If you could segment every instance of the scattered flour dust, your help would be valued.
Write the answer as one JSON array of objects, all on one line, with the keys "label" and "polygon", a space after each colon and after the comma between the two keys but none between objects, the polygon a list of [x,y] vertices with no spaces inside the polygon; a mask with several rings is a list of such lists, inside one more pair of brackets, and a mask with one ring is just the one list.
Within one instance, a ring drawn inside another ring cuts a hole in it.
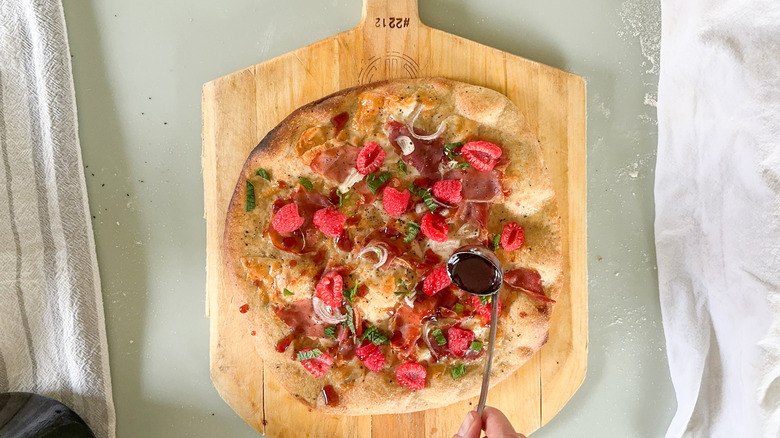
[{"label": "scattered flour dust", "polygon": [[[645,69],[645,74],[651,76],[651,80],[645,82],[651,89],[646,92],[644,98],[644,104],[651,107],[657,107],[657,78],[660,68],[661,18],[661,8],[659,0],[627,0],[619,7],[619,13],[623,26],[617,31],[617,35],[625,40],[630,39],[638,39],[642,53],[645,59],[641,64]],[[657,119],[642,114],[639,119],[650,124],[657,125]]]},{"label": "scattered flour dust", "polygon": [[659,74],[660,58],[661,24],[661,8],[659,0],[627,0],[620,6],[619,13],[624,27],[618,31],[618,36],[624,39],[628,36],[638,38],[642,52],[646,59],[643,65],[648,68],[645,73],[655,75]]},{"label": "scattered flour dust", "polygon": [[653,107],[657,107],[657,93],[653,93],[649,92],[645,93],[644,102],[645,105],[648,105]]},{"label": "scattered flour dust", "polygon": [[654,165],[654,154],[649,154],[641,155],[637,154],[635,161],[618,169],[615,176],[620,180],[624,181],[636,179],[641,175],[649,172],[651,166]]}]

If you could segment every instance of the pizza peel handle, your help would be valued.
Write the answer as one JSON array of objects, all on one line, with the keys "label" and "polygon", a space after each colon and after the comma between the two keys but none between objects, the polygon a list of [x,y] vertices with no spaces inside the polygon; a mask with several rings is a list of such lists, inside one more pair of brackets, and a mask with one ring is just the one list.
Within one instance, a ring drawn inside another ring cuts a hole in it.
[{"label": "pizza peel handle", "polygon": [[417,0],[363,0],[362,19],[356,30],[362,37],[356,52],[358,76],[357,81],[360,85],[380,80],[425,76],[421,73],[423,61],[419,48],[420,32],[428,28],[421,23],[419,17]]}]

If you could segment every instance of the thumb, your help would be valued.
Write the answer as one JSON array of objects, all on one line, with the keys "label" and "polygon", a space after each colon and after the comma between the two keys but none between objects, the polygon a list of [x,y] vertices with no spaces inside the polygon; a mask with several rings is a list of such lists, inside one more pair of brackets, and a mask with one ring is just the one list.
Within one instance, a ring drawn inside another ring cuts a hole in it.
[{"label": "thumb", "polygon": [[482,427],[482,423],[481,419],[475,411],[469,411],[459,429],[457,433],[452,438],[479,438],[481,431]]}]

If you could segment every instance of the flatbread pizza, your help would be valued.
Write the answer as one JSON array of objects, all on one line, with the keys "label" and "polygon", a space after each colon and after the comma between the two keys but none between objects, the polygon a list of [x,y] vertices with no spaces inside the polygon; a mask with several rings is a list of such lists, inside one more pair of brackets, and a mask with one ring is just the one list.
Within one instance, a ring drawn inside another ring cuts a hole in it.
[{"label": "flatbread pizza", "polygon": [[505,269],[504,284],[498,294],[500,309],[491,384],[501,381],[528,360],[547,340],[551,314],[563,283],[560,216],[538,142],[518,108],[507,97],[489,89],[440,78],[383,81],[344,90],[299,108],[268,133],[246,160],[228,210],[223,244],[227,292],[245,324],[266,367],[297,400],[323,413],[351,415],[401,413],[444,406],[479,393],[490,316],[488,299],[471,295],[454,286],[444,266],[451,253],[463,245],[481,245],[495,251]]}]

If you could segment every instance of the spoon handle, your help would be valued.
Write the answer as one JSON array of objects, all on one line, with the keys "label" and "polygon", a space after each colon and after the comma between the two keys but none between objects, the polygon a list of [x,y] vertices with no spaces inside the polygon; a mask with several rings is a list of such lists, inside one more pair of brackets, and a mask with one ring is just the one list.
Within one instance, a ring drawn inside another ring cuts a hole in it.
[{"label": "spoon handle", "polygon": [[492,295],[491,304],[491,313],[489,337],[489,341],[486,361],[484,370],[480,396],[477,408],[477,413],[481,418],[486,402],[487,394],[489,386],[490,375],[492,366],[492,361],[497,328],[498,298],[498,293]]}]

